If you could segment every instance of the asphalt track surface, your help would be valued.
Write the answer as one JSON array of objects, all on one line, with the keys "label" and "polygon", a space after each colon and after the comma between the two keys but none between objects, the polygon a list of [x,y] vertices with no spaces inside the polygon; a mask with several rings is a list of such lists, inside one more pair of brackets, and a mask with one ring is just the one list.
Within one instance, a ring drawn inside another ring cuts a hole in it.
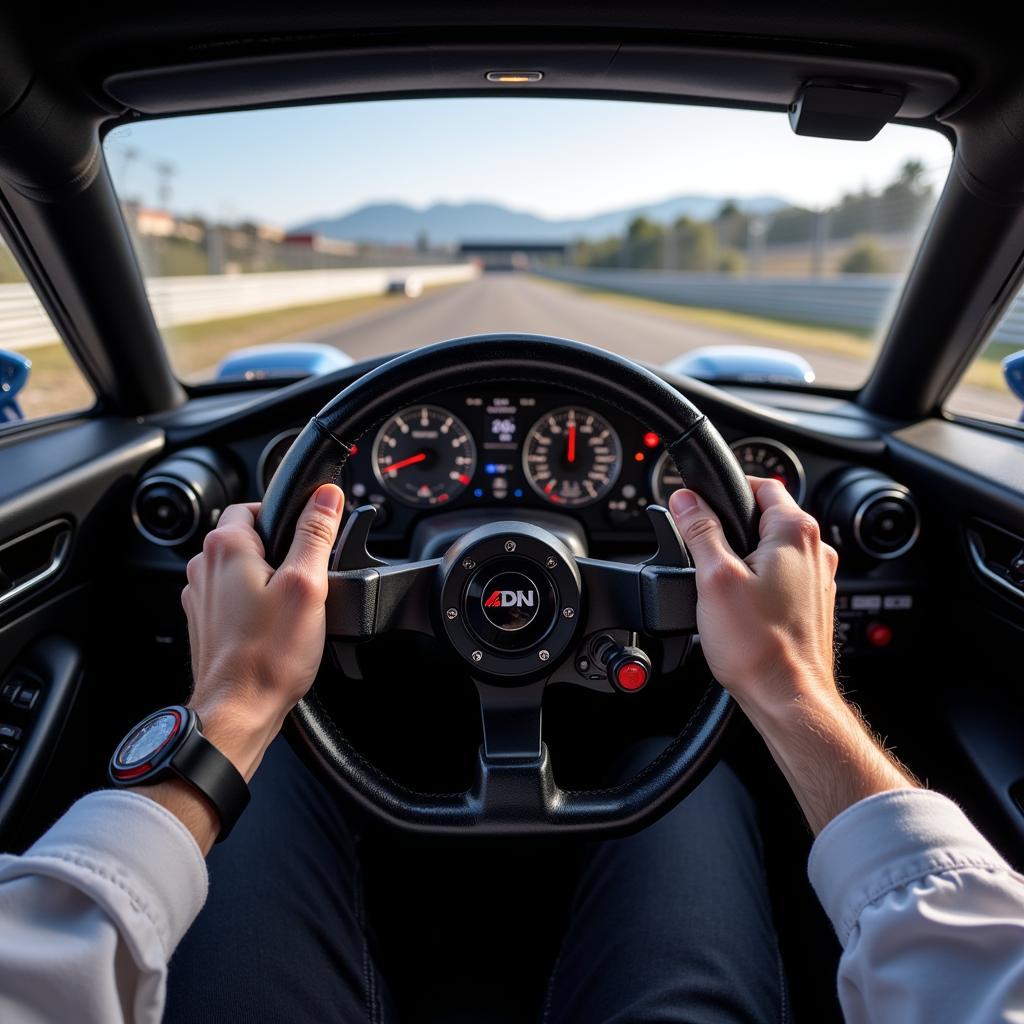
[{"label": "asphalt track surface", "polygon": [[[301,340],[334,344],[356,360],[394,353],[449,338],[484,333],[518,332],[547,334],[586,342],[653,365],[662,365],[683,352],[703,346],[722,344],[768,344],[752,336],[686,322],[670,315],[603,301],[519,273],[490,273],[471,283],[427,292],[415,299],[395,298],[395,305],[303,334]],[[862,382],[869,368],[863,360],[840,354],[793,347],[810,361],[821,384],[855,387]],[[961,398],[961,409],[967,401],[971,412],[1015,417],[1019,410],[1008,394],[972,387]]]}]

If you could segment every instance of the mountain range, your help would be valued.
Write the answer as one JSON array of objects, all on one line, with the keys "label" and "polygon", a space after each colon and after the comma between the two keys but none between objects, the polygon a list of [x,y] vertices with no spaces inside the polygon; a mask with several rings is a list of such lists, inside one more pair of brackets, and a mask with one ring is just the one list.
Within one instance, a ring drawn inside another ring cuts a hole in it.
[{"label": "mountain range", "polygon": [[[423,209],[397,202],[367,204],[345,214],[314,219],[290,228],[291,232],[314,232],[333,239],[382,244],[412,244],[423,234],[431,245],[449,245],[463,240],[568,241],[585,238],[594,240],[623,233],[631,220],[640,214],[661,223],[670,223],[683,216],[702,221],[713,218],[727,199],[708,195],[681,195],[651,203],[606,211],[582,218],[554,219],[490,202],[435,203]],[[767,215],[791,204],[775,196],[759,196],[735,201],[742,212],[755,215]]]}]

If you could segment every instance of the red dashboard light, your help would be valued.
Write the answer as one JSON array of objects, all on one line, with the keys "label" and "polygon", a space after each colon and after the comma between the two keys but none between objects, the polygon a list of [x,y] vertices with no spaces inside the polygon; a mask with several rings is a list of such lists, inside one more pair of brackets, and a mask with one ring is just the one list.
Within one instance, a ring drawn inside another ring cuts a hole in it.
[{"label": "red dashboard light", "polygon": [[644,452],[638,450],[634,455],[634,460],[637,462],[641,462],[645,461],[646,456]]},{"label": "red dashboard light", "polygon": [[660,437],[656,433],[648,431],[650,432],[645,433],[643,437],[643,443],[645,447],[653,449],[660,445]]}]

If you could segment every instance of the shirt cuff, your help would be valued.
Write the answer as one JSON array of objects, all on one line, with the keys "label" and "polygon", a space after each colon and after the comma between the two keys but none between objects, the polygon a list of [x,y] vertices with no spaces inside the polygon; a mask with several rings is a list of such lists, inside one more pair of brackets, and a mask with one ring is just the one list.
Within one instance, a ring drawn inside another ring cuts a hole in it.
[{"label": "shirt cuff", "polygon": [[105,790],[89,794],[76,802],[49,830],[20,857],[0,857],[0,882],[29,874],[57,878],[86,893],[100,905],[129,940],[148,924],[157,933],[168,959],[206,900],[208,877],[205,861],[196,841],[184,824],[166,808],[141,794],[123,790]]},{"label": "shirt cuff", "polygon": [[951,800],[937,792],[924,789],[900,789],[872,795],[846,809],[827,825],[812,846],[808,866],[809,879],[844,948],[863,908],[889,893],[929,874],[968,868],[1011,872],[1010,867]]}]

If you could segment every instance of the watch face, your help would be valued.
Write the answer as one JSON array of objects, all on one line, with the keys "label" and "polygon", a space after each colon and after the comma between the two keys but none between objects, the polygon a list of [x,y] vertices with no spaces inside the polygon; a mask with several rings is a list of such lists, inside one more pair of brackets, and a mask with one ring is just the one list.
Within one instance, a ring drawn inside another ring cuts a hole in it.
[{"label": "watch face", "polygon": [[113,768],[117,772],[141,772],[148,769],[156,757],[170,742],[179,731],[182,721],[182,716],[177,710],[169,709],[157,713],[143,722],[123,740],[115,756]]}]

